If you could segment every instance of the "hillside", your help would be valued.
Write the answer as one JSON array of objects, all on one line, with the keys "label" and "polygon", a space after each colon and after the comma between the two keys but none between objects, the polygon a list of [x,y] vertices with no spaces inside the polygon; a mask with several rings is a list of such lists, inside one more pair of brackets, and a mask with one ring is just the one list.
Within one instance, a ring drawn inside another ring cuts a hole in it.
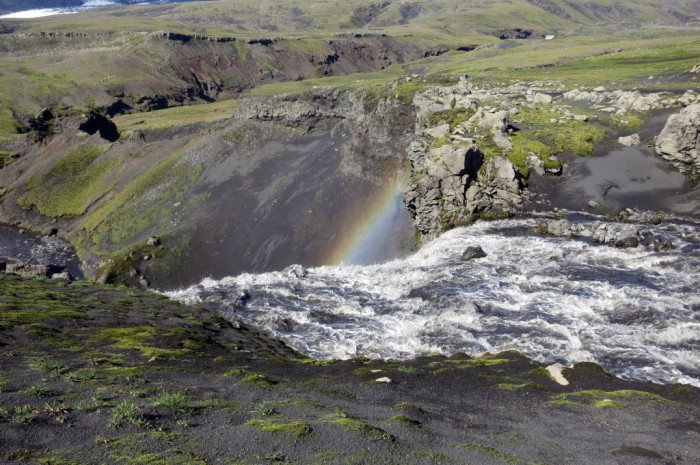
[{"label": "hillside", "polygon": [[[346,237],[326,233],[331,224],[356,224],[363,204],[386,195],[388,172],[396,185],[405,186],[411,174],[406,151],[415,131],[416,113],[412,97],[427,86],[452,84],[466,73],[474,83],[494,87],[517,83],[539,89],[547,81],[559,91],[604,85],[642,92],[669,91],[676,96],[697,87],[697,76],[688,71],[700,62],[700,33],[693,27],[696,2],[678,2],[671,8],[648,2],[629,2],[613,8],[594,2],[453,3],[360,5],[325,2],[276,4],[216,1],[113,8],[28,21],[4,21],[6,33],[0,35],[0,150],[7,161],[0,172],[1,220],[39,231],[55,229],[74,244],[89,276],[137,283],[145,271],[153,285],[191,284],[211,264],[214,251],[206,244],[229,243],[232,267],[214,271],[220,276],[252,269],[260,271],[299,262],[322,265]],[[265,231],[297,231],[280,236],[308,246],[270,246],[265,232],[259,242],[234,240],[234,225],[212,236],[201,230],[210,217],[221,215],[246,219],[235,224]],[[294,156],[308,159],[305,168],[283,173],[284,147],[271,148],[278,140],[297,148]],[[152,235],[163,237],[167,244],[149,264],[143,261],[145,242]],[[327,164],[323,181],[308,183],[312,157],[320,156]],[[303,231],[308,210],[332,215],[315,229]],[[259,105],[275,107],[280,95],[286,110],[278,115],[259,114]],[[290,210],[277,210],[286,197],[305,198]],[[609,134],[620,130],[612,119],[600,113]],[[242,201],[230,204],[224,200],[233,195]],[[286,256],[281,250],[296,250],[296,256]]]}]

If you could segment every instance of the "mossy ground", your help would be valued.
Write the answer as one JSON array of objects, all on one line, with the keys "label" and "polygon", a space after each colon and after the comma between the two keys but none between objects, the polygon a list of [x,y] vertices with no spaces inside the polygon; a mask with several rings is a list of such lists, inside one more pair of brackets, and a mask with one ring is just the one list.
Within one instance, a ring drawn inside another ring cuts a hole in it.
[{"label": "mossy ground", "polygon": [[[633,439],[635,445],[663,453],[684,449],[677,432],[665,429],[649,418],[673,419],[678,428],[691,428],[700,404],[700,392],[693,388],[624,382],[608,376],[590,363],[565,372],[573,384],[562,388],[547,376],[542,366],[513,351],[472,358],[464,355],[424,357],[402,362],[365,359],[317,362],[303,357],[262,333],[244,327],[239,330],[206,309],[183,307],[151,292],[78,282],[58,283],[0,275],[0,355],[4,360],[0,374],[0,459],[6,464],[105,463],[128,464],[261,464],[273,462],[323,464],[347,463],[418,464],[441,463],[559,463],[564,455],[577,464],[592,457],[604,461],[611,450],[618,450]],[[577,447],[579,429],[567,436],[571,408],[595,440],[584,449]],[[560,436],[558,448],[545,447],[554,431]],[[366,383],[377,377],[390,377],[391,383]],[[688,463],[699,457],[684,451]],[[614,417],[616,427],[604,422]],[[663,451],[655,446],[662,437]]]}]

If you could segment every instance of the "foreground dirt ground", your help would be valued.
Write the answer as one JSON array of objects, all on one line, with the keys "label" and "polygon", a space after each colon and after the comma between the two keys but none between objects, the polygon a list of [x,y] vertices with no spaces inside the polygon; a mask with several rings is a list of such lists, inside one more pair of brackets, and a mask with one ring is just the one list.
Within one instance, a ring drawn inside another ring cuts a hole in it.
[{"label": "foreground dirt ground", "polygon": [[58,283],[0,275],[0,462],[7,464],[258,464],[281,463],[308,464],[687,464],[700,463],[700,390],[685,386],[667,386],[623,381],[610,376],[595,364],[583,363],[563,372],[570,384],[564,387],[551,379],[544,367],[513,351],[473,358],[462,355],[425,357],[409,361],[374,361],[361,358],[345,361],[318,361],[307,358],[255,329],[235,326],[205,309],[183,307],[155,293],[76,282]]}]

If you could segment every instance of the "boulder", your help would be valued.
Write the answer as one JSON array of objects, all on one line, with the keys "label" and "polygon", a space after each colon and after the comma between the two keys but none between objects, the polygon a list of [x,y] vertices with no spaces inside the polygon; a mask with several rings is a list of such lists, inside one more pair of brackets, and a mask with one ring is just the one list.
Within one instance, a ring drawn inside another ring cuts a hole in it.
[{"label": "boulder", "polygon": [[640,138],[638,134],[632,134],[632,135],[620,137],[618,138],[618,142],[623,145],[629,147],[637,145],[639,145],[640,141]]},{"label": "boulder", "polygon": [[161,241],[159,237],[156,236],[152,236],[148,238],[147,243],[148,246],[159,246],[161,243]]},{"label": "boulder", "polygon": [[615,242],[615,246],[619,248],[634,248],[638,247],[639,243],[639,239],[635,236],[629,236],[618,240]]},{"label": "boulder", "polygon": [[9,274],[13,274],[24,277],[47,277],[49,270],[49,266],[45,265],[32,265],[20,262],[16,263],[6,264],[5,272]]},{"label": "boulder", "polygon": [[443,124],[436,127],[430,128],[423,131],[432,138],[437,139],[446,135],[450,132],[450,124]]},{"label": "boulder", "polygon": [[568,233],[572,224],[566,219],[561,219],[550,222],[547,226],[547,233],[554,235],[563,235]]},{"label": "boulder", "polygon": [[[620,246],[635,247],[638,245],[638,235],[639,231],[638,227],[632,224],[600,223],[593,226],[593,241],[595,242],[618,245]],[[632,245],[636,240],[636,244]]]},{"label": "boulder", "polygon": [[552,98],[551,95],[546,94],[542,93],[535,93],[533,97],[533,103],[538,104],[548,104],[552,102]]},{"label": "boulder", "polygon": [[468,246],[465,250],[461,256],[462,261],[469,261],[475,259],[488,257],[486,253],[481,246]]},{"label": "boulder", "polygon": [[526,167],[535,172],[541,176],[545,174],[545,165],[543,160],[531,151],[526,159]]},{"label": "boulder", "polygon": [[657,153],[665,159],[672,161],[679,170],[690,172],[700,170],[700,102],[687,106],[678,113],[669,117],[665,126],[657,138],[655,148]]}]

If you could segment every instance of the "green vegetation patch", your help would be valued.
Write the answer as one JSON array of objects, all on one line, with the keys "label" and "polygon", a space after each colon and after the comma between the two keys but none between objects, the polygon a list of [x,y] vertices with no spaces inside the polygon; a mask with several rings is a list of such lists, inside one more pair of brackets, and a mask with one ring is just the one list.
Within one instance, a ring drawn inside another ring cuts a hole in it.
[{"label": "green vegetation patch", "polygon": [[110,202],[104,205],[86,219],[84,227],[98,247],[108,248],[111,246],[132,243],[138,238],[156,230],[163,222],[167,221],[173,203],[183,201],[188,192],[192,190],[204,169],[202,163],[192,163],[182,160],[185,151],[180,151],[156,163],[122,189]]},{"label": "green vegetation patch", "polygon": [[88,318],[84,306],[73,303],[62,293],[40,287],[31,282],[16,280],[7,277],[2,280],[0,288],[0,329],[9,329],[16,325],[27,325],[38,324],[56,320],[69,319],[75,320]]},{"label": "green vegetation patch", "polygon": [[89,205],[95,201],[114,185],[116,180],[108,175],[113,172],[118,165],[119,159],[115,157],[98,160],[108,149],[109,145],[83,145],[71,151],[56,162],[52,168],[46,173],[37,173],[28,180],[26,186],[29,194],[19,203],[24,208],[30,208],[35,207],[41,213],[49,217],[74,216],[84,214]]},{"label": "green vegetation patch", "polygon": [[347,431],[357,431],[365,435],[374,439],[377,439],[388,442],[393,442],[397,439],[392,434],[354,417],[347,413],[340,411],[335,418],[330,420],[331,423],[341,426]]},{"label": "green vegetation patch", "polygon": [[[561,166],[548,159],[553,155],[564,152],[569,152],[579,156],[588,156],[593,154],[596,144],[604,140],[608,134],[605,128],[594,123],[571,120],[559,120],[557,113],[551,111],[552,107],[545,105],[541,105],[535,108],[522,107],[518,117],[524,127],[513,138],[515,163],[520,167],[522,158],[527,156],[527,152],[531,151],[539,155],[547,163],[552,163],[552,166]],[[557,120],[553,124],[552,119]]]},{"label": "green vegetation patch", "polygon": [[645,115],[632,113],[628,113],[620,115],[615,114],[610,116],[609,121],[611,125],[615,127],[622,128],[630,130],[635,130],[640,128],[644,126],[645,122]]},{"label": "green vegetation patch", "polygon": [[673,402],[668,400],[661,396],[653,393],[643,391],[631,390],[605,391],[599,390],[586,390],[570,393],[564,393],[553,396],[550,403],[561,405],[568,405],[576,403],[590,405],[599,408],[625,408],[629,403],[650,402],[654,402],[672,406]]},{"label": "green vegetation patch", "polygon": [[246,425],[254,427],[263,432],[278,433],[287,433],[292,435],[299,439],[311,435],[313,431],[313,429],[309,423],[303,421],[297,420],[288,421],[280,419],[253,419],[246,422]]},{"label": "green vegetation patch", "polygon": [[[169,358],[178,357],[190,354],[191,350],[183,347],[186,338],[184,337],[187,333],[185,329],[178,328],[170,329],[163,329],[150,326],[137,326],[135,327],[105,329],[91,339],[96,342],[108,342],[111,347],[128,350],[138,350],[144,358]],[[162,346],[169,344],[172,348]]]}]

